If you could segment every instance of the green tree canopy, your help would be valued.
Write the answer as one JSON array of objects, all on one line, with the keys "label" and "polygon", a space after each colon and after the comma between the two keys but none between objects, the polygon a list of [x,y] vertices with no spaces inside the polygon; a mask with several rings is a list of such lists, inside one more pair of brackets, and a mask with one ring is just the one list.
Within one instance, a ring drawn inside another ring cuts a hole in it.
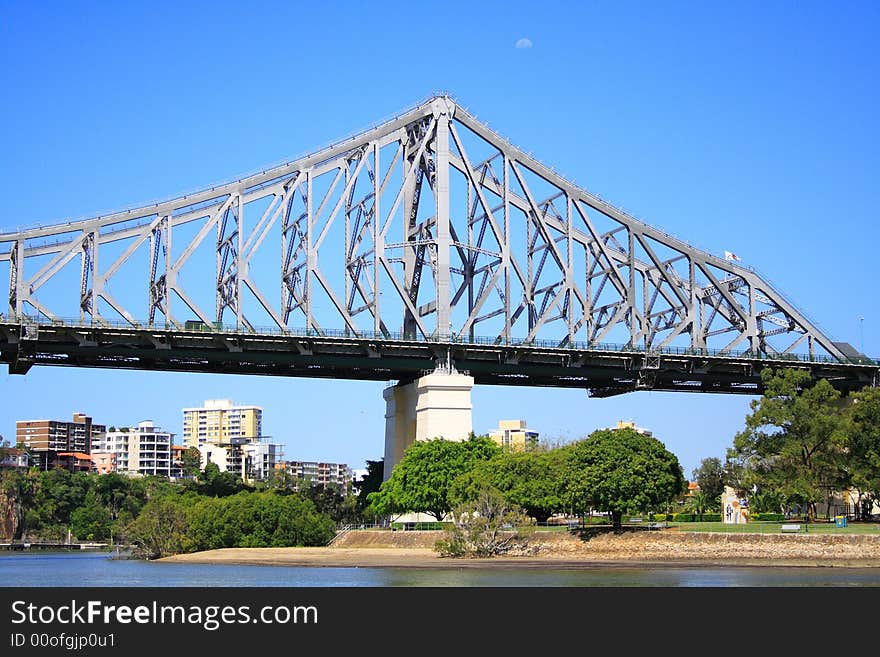
[{"label": "green tree canopy", "polygon": [[356,505],[357,499],[352,495],[347,494],[347,490],[337,484],[329,483],[327,484],[314,484],[306,486],[300,491],[300,495],[313,503],[317,511],[330,517],[336,524],[347,524],[355,522],[357,515]]},{"label": "green tree canopy", "polygon": [[183,499],[177,496],[165,495],[150,501],[127,528],[127,534],[137,556],[144,558],[153,559],[184,552],[188,528],[187,507]]},{"label": "green tree canopy", "polygon": [[217,497],[221,497],[233,495],[249,487],[245,484],[241,478],[232,472],[224,471],[220,471],[219,466],[209,461],[201,472],[198,479],[198,489],[202,494]]},{"label": "green tree canopy", "polygon": [[720,498],[724,490],[726,479],[726,474],[724,466],[719,458],[715,457],[709,457],[701,460],[699,467],[693,470],[692,475],[694,481],[696,481],[705,497],[703,505],[705,510],[714,509],[720,509]]},{"label": "green tree canopy", "polygon": [[610,513],[614,528],[620,528],[623,514],[646,511],[669,503],[685,490],[685,479],[678,459],[656,438],[627,429],[603,429],[595,431],[586,438],[565,448],[566,470],[566,487],[573,497],[582,497],[578,506],[590,505],[597,510]]},{"label": "green tree canopy", "polygon": [[384,477],[384,458],[377,460],[366,460],[366,472],[357,483],[357,510],[361,515],[366,516],[373,514],[368,498],[369,494],[380,490]]},{"label": "green tree canopy", "polygon": [[183,475],[194,478],[198,476],[201,469],[201,455],[197,447],[188,447],[183,453],[181,457]]},{"label": "green tree canopy", "polygon": [[741,469],[740,485],[744,490],[767,489],[779,494],[790,505],[795,503],[806,509],[809,517],[815,516],[815,503],[847,485],[845,438],[842,430],[841,395],[824,379],[814,383],[805,370],[783,369],[774,371],[767,369],[762,372],[762,381],[765,387],[764,395],[750,403],[751,413],[746,417],[744,429],[736,435],[733,446],[728,452],[728,459]]},{"label": "green tree canopy", "polygon": [[464,503],[476,501],[483,492],[483,487],[488,486],[500,492],[509,503],[523,509],[527,515],[539,522],[545,522],[553,513],[563,510],[565,506],[562,495],[563,482],[562,471],[562,458],[560,450],[515,452],[505,451],[489,459],[476,462],[473,468],[456,479],[451,486],[450,497],[454,506]]},{"label": "green tree canopy", "polygon": [[102,541],[109,538],[113,520],[109,511],[100,501],[93,490],[87,493],[83,504],[71,512],[70,525],[71,532],[77,539],[88,541]]},{"label": "green tree canopy", "polygon": [[390,514],[412,512],[425,512],[440,521],[451,511],[452,507],[449,497],[449,489],[456,477],[470,470],[478,460],[486,460],[500,453],[501,449],[486,436],[476,436],[472,433],[466,441],[452,441],[440,438],[416,441],[407,448],[401,460],[394,468],[390,477],[381,486],[379,491],[368,494],[368,501],[379,514]]},{"label": "green tree canopy", "polygon": [[852,485],[859,491],[863,509],[870,509],[873,502],[880,501],[880,388],[869,387],[851,395],[851,403],[844,412],[846,441],[849,457],[848,462]]}]

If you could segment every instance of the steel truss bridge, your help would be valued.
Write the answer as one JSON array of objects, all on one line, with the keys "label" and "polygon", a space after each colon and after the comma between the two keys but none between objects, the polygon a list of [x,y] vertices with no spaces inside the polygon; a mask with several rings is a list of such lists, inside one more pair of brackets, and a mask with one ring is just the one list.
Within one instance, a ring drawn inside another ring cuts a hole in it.
[{"label": "steel truss bridge", "polygon": [[106,215],[0,235],[0,276],[9,273],[8,310],[0,315],[0,358],[12,373],[24,374],[34,365],[45,365],[406,381],[443,363],[470,372],[476,383],[583,388],[596,397],[642,389],[760,394],[760,372],[767,367],[800,367],[846,391],[877,384],[880,364],[829,338],[756,272],[698,249],[651,226],[572,183],[477,120],[447,95],[435,96],[381,124],[311,154],[237,180],[177,198]]}]

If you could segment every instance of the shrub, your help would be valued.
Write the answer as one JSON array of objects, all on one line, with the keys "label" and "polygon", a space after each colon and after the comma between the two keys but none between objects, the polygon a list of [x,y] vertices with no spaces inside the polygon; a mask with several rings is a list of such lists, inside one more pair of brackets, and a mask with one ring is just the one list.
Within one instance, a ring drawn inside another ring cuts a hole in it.
[{"label": "shrub", "polygon": [[527,517],[522,509],[507,502],[503,495],[495,489],[485,487],[480,491],[476,500],[460,504],[454,511],[456,522],[451,528],[446,530],[445,536],[436,542],[434,548],[441,556],[448,557],[470,556],[477,557],[491,557],[523,546],[524,539],[534,528],[534,521]]}]

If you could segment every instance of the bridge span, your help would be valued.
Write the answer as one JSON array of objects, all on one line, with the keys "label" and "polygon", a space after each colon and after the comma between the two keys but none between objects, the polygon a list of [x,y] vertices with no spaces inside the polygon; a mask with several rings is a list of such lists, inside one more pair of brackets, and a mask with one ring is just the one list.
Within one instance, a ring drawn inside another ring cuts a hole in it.
[{"label": "bridge span", "polygon": [[[470,384],[576,387],[597,398],[641,389],[760,395],[762,369],[797,366],[845,391],[878,384],[879,363],[826,335],[789,299],[751,268],[699,249],[652,226],[568,180],[485,125],[449,96],[437,95],[366,130],[307,155],[221,185],[120,212],[0,234],[0,277],[9,279],[7,303],[0,307],[0,358],[13,374],[24,374],[33,366],[65,366],[395,381],[399,394],[387,395],[387,442],[410,441],[443,423],[420,421],[454,408],[456,436],[468,426]],[[449,387],[427,373],[437,370],[455,379]]]}]

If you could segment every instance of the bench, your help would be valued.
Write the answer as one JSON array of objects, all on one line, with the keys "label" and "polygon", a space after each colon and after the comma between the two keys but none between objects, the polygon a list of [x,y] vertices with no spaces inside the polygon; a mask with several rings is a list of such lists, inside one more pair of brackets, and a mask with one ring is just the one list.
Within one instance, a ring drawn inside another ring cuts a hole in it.
[{"label": "bench", "polygon": [[780,530],[783,533],[799,533],[801,529],[801,524],[782,524]]}]

